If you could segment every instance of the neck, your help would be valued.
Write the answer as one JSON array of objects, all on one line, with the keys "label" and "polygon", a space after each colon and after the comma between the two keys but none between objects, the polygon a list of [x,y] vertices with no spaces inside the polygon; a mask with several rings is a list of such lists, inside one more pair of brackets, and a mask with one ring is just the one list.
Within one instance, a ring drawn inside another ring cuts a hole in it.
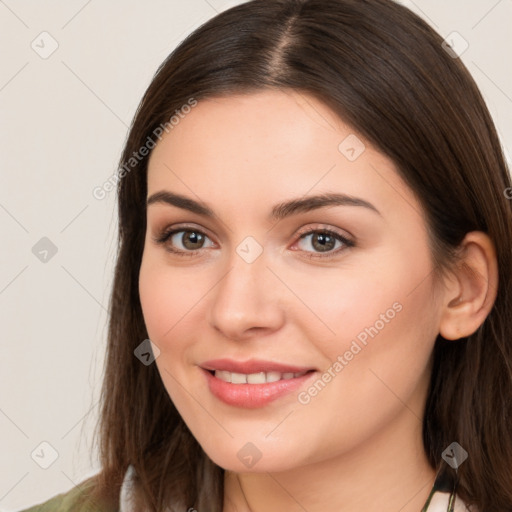
[{"label": "neck", "polygon": [[421,421],[405,407],[403,413],[393,422],[350,452],[281,472],[243,473],[225,472],[224,503],[224,512],[275,512],[285,510],[292,512],[324,512],[328,511],[345,512],[380,512],[384,509],[405,512],[420,512],[429,494],[435,479],[435,470],[431,468],[425,455],[422,440]]}]

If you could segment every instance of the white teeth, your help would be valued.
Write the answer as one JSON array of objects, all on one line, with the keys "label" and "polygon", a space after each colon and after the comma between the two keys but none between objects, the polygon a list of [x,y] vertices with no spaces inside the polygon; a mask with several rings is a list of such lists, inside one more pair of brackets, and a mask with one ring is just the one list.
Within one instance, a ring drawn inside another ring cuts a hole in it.
[{"label": "white teeth", "polygon": [[282,374],[279,372],[271,371],[266,374],[267,380],[267,382],[275,382],[281,379]]},{"label": "white teeth", "polygon": [[247,375],[247,383],[252,384],[263,384],[267,382],[266,380],[266,376],[265,372],[258,372],[260,373],[256,373]]},{"label": "white teeth", "polygon": [[299,377],[308,372],[302,372],[294,373],[290,372],[282,373],[274,371],[266,372],[261,372],[250,374],[233,373],[225,370],[215,370],[215,377],[226,382],[234,384],[261,384],[275,382],[281,380],[287,380]]},{"label": "white teeth", "polygon": [[226,382],[230,383],[231,381],[231,372],[225,371],[216,371],[215,374],[215,376]]},{"label": "white teeth", "polygon": [[235,373],[231,373],[231,383],[236,384],[242,384],[247,383],[247,375],[245,374]]}]

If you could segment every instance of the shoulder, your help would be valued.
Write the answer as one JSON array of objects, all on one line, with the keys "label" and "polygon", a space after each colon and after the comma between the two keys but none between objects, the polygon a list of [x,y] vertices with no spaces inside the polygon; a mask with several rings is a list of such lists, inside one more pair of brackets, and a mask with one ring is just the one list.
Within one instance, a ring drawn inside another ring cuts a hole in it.
[{"label": "shoulder", "polygon": [[117,508],[108,507],[104,504],[100,503],[93,497],[93,493],[96,483],[96,478],[92,477],[77,485],[67,492],[59,494],[42,503],[31,506],[30,508],[24,509],[18,512],[118,512]]}]

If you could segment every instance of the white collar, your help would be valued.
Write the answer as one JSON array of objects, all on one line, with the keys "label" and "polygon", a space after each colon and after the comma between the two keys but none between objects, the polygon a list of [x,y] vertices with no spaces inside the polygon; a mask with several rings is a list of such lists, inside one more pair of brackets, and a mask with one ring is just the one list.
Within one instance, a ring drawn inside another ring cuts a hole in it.
[{"label": "white collar", "polygon": [[119,512],[136,512],[135,507],[133,493],[135,485],[134,478],[136,473],[134,467],[130,464],[124,477],[120,493],[120,507]]},{"label": "white collar", "polygon": [[[448,510],[449,500],[450,494],[446,492],[438,492],[440,491],[434,493],[434,494],[427,510],[427,512],[447,512]],[[463,501],[456,495],[453,511],[456,512],[477,512],[476,509],[467,507]]]}]

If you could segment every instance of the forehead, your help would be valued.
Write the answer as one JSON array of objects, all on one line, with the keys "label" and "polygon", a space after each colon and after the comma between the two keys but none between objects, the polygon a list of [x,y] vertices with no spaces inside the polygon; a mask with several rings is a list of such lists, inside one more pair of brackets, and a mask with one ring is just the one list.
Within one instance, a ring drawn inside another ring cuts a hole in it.
[{"label": "forehead", "polygon": [[249,209],[260,207],[268,201],[273,204],[289,197],[299,197],[310,193],[337,192],[363,197],[379,205],[381,211],[397,206],[397,198],[410,204],[415,201],[412,193],[400,178],[393,163],[319,100],[301,91],[269,91],[203,100],[181,117],[179,122],[158,142],[151,155],[148,168],[148,195],[166,189],[197,197],[207,203]]},{"label": "forehead", "polygon": [[227,151],[230,155],[250,159],[264,160],[266,158],[293,159],[294,155],[301,156],[314,144],[320,143],[323,149],[331,145],[331,153],[337,152],[337,141],[340,135],[354,132],[322,103],[310,96],[296,91],[283,91],[269,90],[255,93],[202,100],[187,114],[181,116],[178,124],[173,126],[153,152],[152,159],[156,157],[164,148],[175,157],[180,157],[180,146],[195,147],[201,151],[187,155],[188,161],[207,156],[213,156]]}]

